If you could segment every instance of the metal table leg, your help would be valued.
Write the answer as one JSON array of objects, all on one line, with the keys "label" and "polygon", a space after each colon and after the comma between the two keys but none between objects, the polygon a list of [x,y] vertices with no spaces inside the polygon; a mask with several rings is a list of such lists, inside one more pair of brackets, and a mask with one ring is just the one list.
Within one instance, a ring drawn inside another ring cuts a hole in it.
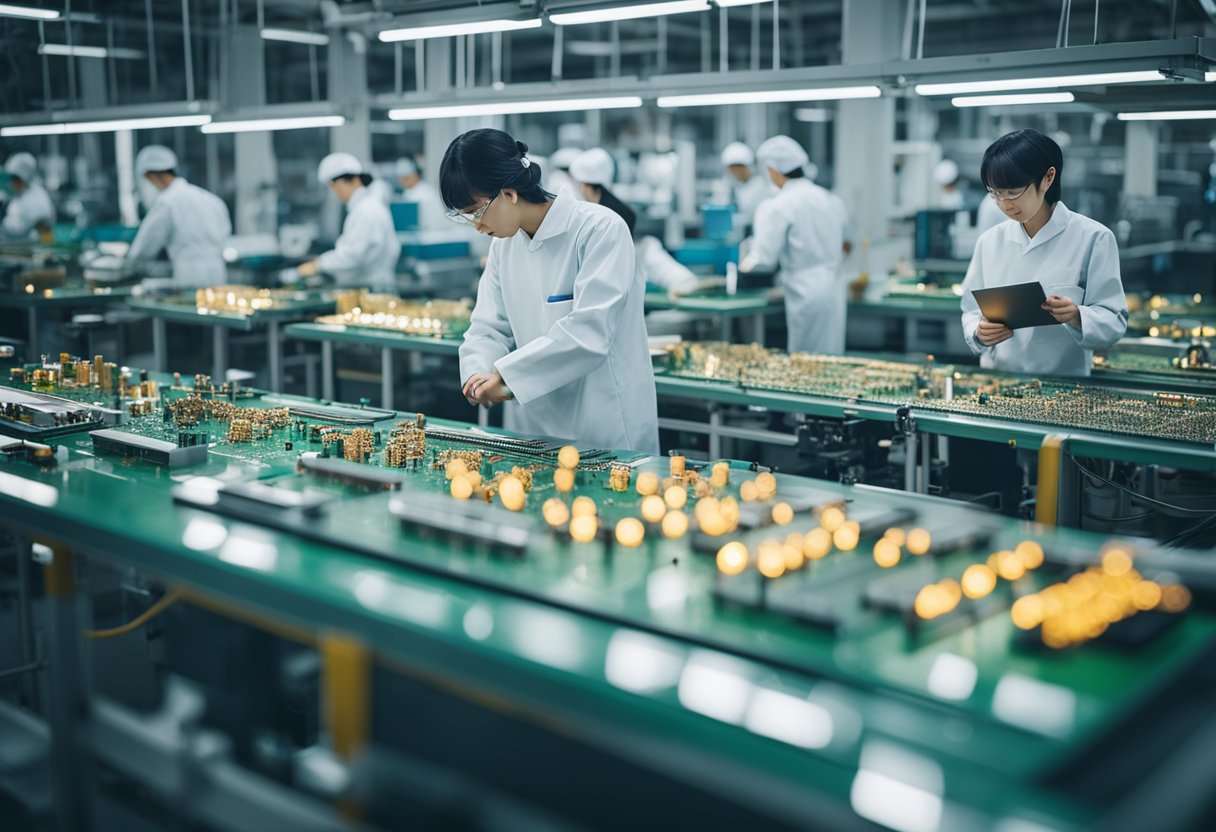
[{"label": "metal table leg", "polygon": [[732,320],[729,316],[723,315],[719,315],[720,327],[719,336],[720,340],[727,343],[731,343],[732,329]]},{"label": "metal table leg", "polygon": [[904,482],[904,490],[910,492],[917,491],[917,461],[918,439],[917,435],[914,431],[905,433],[905,459]]},{"label": "metal table leg", "polygon": [[716,407],[711,407],[709,414],[709,426],[708,435],[709,457],[712,462],[721,459],[721,434],[719,430],[722,425],[722,415],[720,409]]},{"label": "metal table leg", "polygon": [[275,392],[283,392],[282,353],[282,342],[279,322],[271,319],[267,326],[269,373],[269,379],[270,389]]},{"label": "metal table leg", "polygon": [[213,327],[213,366],[211,375],[214,383],[218,385],[226,381],[226,374],[228,367],[228,331],[226,327],[217,326]]},{"label": "metal table leg", "polygon": [[382,376],[381,381],[381,407],[387,410],[393,410],[393,351],[385,346],[381,351]]},{"label": "metal table leg", "polygon": [[167,352],[167,341],[166,320],[160,317],[152,317],[154,362],[157,372],[166,372],[168,363]]},{"label": "metal table leg", "polygon": [[51,748],[51,770],[56,826],[62,832],[75,832],[92,829],[89,765],[90,755],[85,747],[82,724],[87,712],[87,701],[81,673],[80,638],[73,554],[65,549],[55,547],[52,560],[45,568],[49,638],[48,643],[48,715],[52,733]]},{"label": "metal table leg", "polygon": [[918,491],[921,493],[928,493],[930,484],[931,474],[931,453],[933,437],[929,435],[925,435],[922,439],[921,446],[921,469],[920,476],[918,480]]},{"label": "metal table leg", "polygon": [[[23,536],[16,536],[18,585],[18,630],[22,665],[29,665],[37,661],[36,634],[34,628],[33,612],[32,555],[30,541]],[[24,674],[22,682],[22,690],[28,707],[37,707],[39,702],[38,693],[38,673]]]},{"label": "metal table leg", "polygon": [[478,424],[482,427],[487,427],[489,424],[489,409],[483,405],[478,405]]},{"label": "metal table leg", "polygon": [[335,395],[334,360],[334,342],[324,341],[321,345],[321,376],[322,398],[332,401]]}]

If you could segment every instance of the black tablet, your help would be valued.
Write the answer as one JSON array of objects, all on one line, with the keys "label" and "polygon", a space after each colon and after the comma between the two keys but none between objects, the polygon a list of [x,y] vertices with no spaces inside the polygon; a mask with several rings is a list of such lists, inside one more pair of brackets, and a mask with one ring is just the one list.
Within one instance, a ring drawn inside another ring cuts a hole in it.
[{"label": "black tablet", "polygon": [[1002,323],[1014,330],[1024,328],[1053,325],[1058,325],[1058,321],[1042,307],[1046,300],[1046,296],[1040,283],[1038,281],[1006,286],[974,290],[971,292],[987,320],[996,323]]}]

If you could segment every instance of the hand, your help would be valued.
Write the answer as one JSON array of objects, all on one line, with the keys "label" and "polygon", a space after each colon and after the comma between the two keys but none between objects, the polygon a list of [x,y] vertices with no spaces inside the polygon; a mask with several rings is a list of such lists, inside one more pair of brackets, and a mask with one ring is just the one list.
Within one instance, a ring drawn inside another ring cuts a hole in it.
[{"label": "hand", "polygon": [[462,392],[471,405],[481,405],[490,406],[513,398],[500,373],[496,371],[481,373],[476,373],[472,375],[465,381]]},{"label": "hand", "polygon": [[992,347],[1013,337],[1013,331],[1003,324],[991,322],[986,319],[982,319],[976,331],[976,338],[983,346]]},{"label": "hand", "polygon": [[1080,326],[1080,317],[1078,305],[1068,298],[1056,295],[1047,296],[1046,302],[1042,305],[1042,309],[1049,312],[1058,323],[1076,326]]},{"label": "hand", "polygon": [[318,272],[316,261],[315,260],[306,262],[298,266],[296,270],[300,277],[307,278],[316,276]]}]

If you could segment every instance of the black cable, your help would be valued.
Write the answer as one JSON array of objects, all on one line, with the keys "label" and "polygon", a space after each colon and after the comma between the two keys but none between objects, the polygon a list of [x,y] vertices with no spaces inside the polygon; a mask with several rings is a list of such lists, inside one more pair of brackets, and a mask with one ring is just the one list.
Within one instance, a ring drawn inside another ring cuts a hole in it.
[{"label": "black cable", "polygon": [[1070,454],[1069,458],[1080,471],[1128,495],[1131,500],[1150,504],[1174,511],[1187,514],[1216,515],[1216,509],[1196,509],[1180,506],[1142,495],[1099,474],[1090,470],[1075,457]]},{"label": "black cable", "polygon": [[1104,516],[1081,508],[1081,513],[1087,517],[1100,521],[1114,523],[1134,521],[1152,517],[1155,512],[1148,512],[1120,517],[1114,517]]}]

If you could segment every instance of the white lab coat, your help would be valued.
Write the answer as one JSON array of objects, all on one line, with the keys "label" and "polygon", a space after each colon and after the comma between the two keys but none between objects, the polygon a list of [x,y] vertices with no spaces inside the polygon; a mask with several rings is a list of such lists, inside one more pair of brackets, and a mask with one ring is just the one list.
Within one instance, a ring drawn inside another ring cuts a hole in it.
[{"label": "white lab coat", "polygon": [[644,284],[653,284],[671,292],[689,291],[699,280],[694,273],[669,254],[659,240],[652,236],[647,235],[636,240],[634,244],[636,266]]},{"label": "white lab coat", "polygon": [[365,186],[375,198],[387,205],[394,201],[396,197],[393,186],[388,181],[383,178],[377,177],[372,180],[371,183]]},{"label": "white lab coat", "polygon": [[844,350],[847,307],[847,285],[838,270],[842,257],[843,225],[829,192],[805,178],[788,180],[775,197],[761,203],[756,214],[752,244],[744,263],[748,269],[778,267],[780,282],[784,288],[789,351],[842,354]]},{"label": "white lab coat", "polygon": [[583,200],[582,192],[579,185],[568,172],[560,169],[554,169],[546,178],[545,187],[547,191],[556,195],[560,194],[562,190],[569,190],[577,202]]},{"label": "white lab coat", "polygon": [[736,213],[744,216],[746,224],[752,224],[757,207],[764,201],[776,195],[779,191],[765,172],[753,171],[752,176],[745,182],[740,182],[731,177],[733,198],[736,208]]},{"label": "white lab coat", "polygon": [[584,447],[659,453],[656,392],[643,317],[644,287],[636,268],[629,232],[623,220],[608,208],[576,200],[565,190],[556,197],[534,238],[520,230],[511,238],[493,240],[471,320],[459,353],[462,384],[474,373],[498,370],[515,399],[505,402],[504,425],[520,433],[569,439]]},{"label": "white lab coat", "polygon": [[[963,284],[962,321],[964,337],[984,368],[1016,373],[1063,376],[1089,376],[1093,350],[1108,348],[1118,341],[1126,330],[1128,312],[1121,280],[1117,244],[1111,231],[1093,220],[1072,212],[1061,202],[1056,204],[1049,222],[1031,239],[1021,223],[1009,221],[991,228],[980,237]],[[1012,338],[993,347],[984,347],[975,337],[982,315],[971,293],[975,289],[1039,281],[1047,295],[1066,295],[1080,306],[1080,329],[1064,324],[1015,330]]]},{"label": "white lab coat", "polygon": [[221,284],[226,280],[226,268],[222,253],[223,243],[232,233],[230,214],[224,202],[215,195],[190,183],[178,176],[156,199],[143,220],[127,254],[129,261],[150,260],[166,249],[173,267],[173,278],[179,288],[195,288]]},{"label": "white lab coat", "polygon": [[403,197],[404,201],[418,204],[418,228],[423,231],[447,230],[452,227],[446,219],[446,209],[436,188],[426,181],[419,180],[413,187],[405,190]]},{"label": "white lab coat", "polygon": [[54,225],[56,214],[51,198],[43,186],[35,182],[29,184],[25,191],[13,197],[10,201],[2,223],[3,235],[9,237],[32,238],[37,236],[36,226],[41,222],[49,227]]},{"label": "white lab coat", "polygon": [[355,191],[346,206],[347,210],[341,234],[335,244],[335,248],[317,257],[317,270],[333,276],[339,286],[369,286],[381,289],[389,289],[394,285],[397,265],[400,258],[401,244],[397,236],[389,209],[369,188],[363,187]]}]

